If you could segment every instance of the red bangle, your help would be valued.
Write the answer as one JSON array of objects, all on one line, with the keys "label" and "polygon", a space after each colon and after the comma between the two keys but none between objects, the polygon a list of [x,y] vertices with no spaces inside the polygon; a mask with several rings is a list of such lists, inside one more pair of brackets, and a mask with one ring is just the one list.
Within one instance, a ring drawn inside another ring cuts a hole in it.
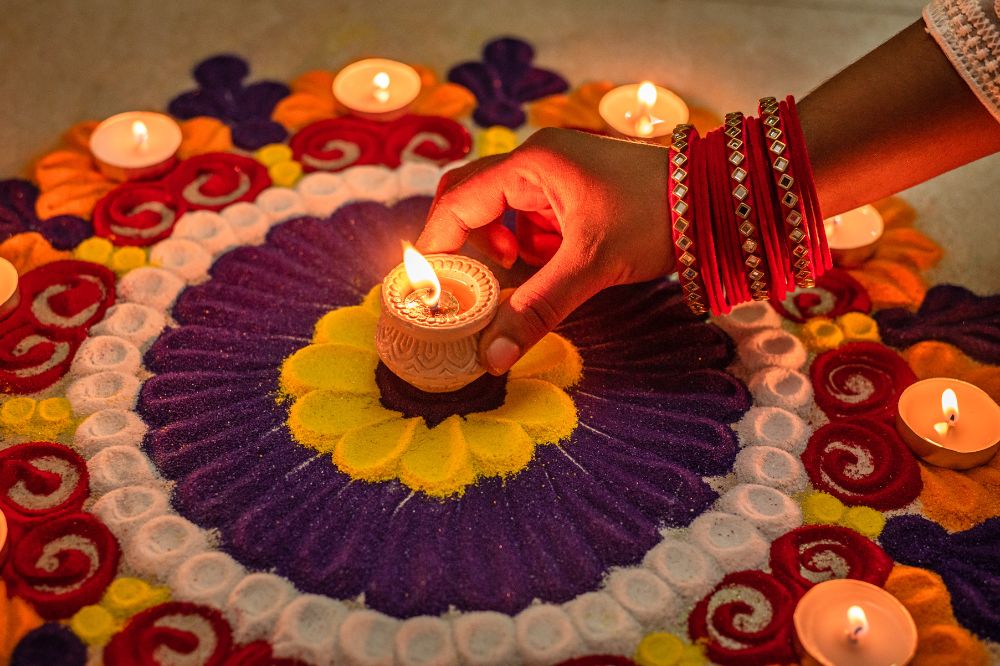
[{"label": "red bangle", "polygon": [[744,138],[744,130],[745,118],[741,112],[726,114],[724,135],[729,138],[725,141],[727,169],[729,176],[727,187],[730,191],[734,213],[739,233],[738,240],[741,253],[742,264],[751,296],[755,300],[768,300],[768,277],[765,256],[760,242],[748,172],[745,167],[749,164],[746,158],[746,144]]},{"label": "red bangle", "polygon": [[725,262],[720,260],[719,249],[724,246],[724,241],[714,233],[713,226],[709,177],[710,143],[707,136],[696,143],[692,151],[692,181],[695,207],[693,220],[695,227],[702,268],[702,277],[711,310],[715,314],[727,314],[731,309],[726,301],[721,266]]},{"label": "red bangle", "polygon": [[807,203],[803,199],[793,160],[797,151],[793,149],[782,122],[777,100],[771,96],[759,100],[759,113],[764,126],[764,135],[767,147],[782,218],[785,224],[783,235],[787,238],[791,263],[797,287],[814,287],[816,275],[812,257],[810,237],[810,209],[802,207]]},{"label": "red bangle", "polygon": [[691,145],[698,141],[698,133],[691,125],[684,124],[676,126],[672,137],[668,170],[669,175],[668,196],[671,220],[671,232],[676,255],[676,266],[685,301],[692,312],[699,316],[706,312],[704,301],[704,289],[699,279],[699,269],[691,220],[692,207],[689,199],[691,178],[689,173]]},{"label": "red bangle", "polygon": [[827,240],[824,222],[815,185],[815,180],[794,98],[790,94],[781,105],[782,114],[796,147],[794,158],[797,165],[796,169],[802,176],[802,192],[806,198],[811,215],[810,235],[813,248],[813,260],[817,278],[832,267],[832,258]]},{"label": "red bangle", "polygon": [[770,174],[770,166],[766,158],[766,150],[759,120],[754,117],[747,117],[744,127],[744,138],[749,166],[748,170],[755,202],[755,213],[761,238],[767,258],[772,296],[779,301],[784,300],[788,288],[793,284],[787,252],[779,230],[781,223],[776,213],[774,187]]},{"label": "red bangle", "polygon": [[712,217],[716,234],[724,239],[718,253],[727,287],[726,297],[729,305],[733,306],[750,299],[749,286],[745,279],[745,273],[740,270],[741,258],[736,220],[731,203],[731,196],[728,191],[729,178],[725,166],[725,142],[727,138],[721,129],[713,131],[711,144],[712,160],[710,167],[710,181],[713,193]]}]

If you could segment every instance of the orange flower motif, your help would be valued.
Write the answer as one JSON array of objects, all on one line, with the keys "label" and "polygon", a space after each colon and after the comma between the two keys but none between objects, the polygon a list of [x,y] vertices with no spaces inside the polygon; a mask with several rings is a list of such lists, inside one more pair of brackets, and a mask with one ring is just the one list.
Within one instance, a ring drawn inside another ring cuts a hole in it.
[{"label": "orange flower motif", "polygon": [[[89,137],[98,125],[98,121],[83,121],[70,128],[63,137],[61,147],[37,160],[33,174],[41,192],[36,204],[36,213],[41,220],[60,215],[72,215],[89,218],[97,202],[118,184],[101,173],[89,150]],[[231,150],[232,144],[228,128],[216,119],[200,117],[181,122],[182,141],[178,154],[181,159],[207,152]]]},{"label": "orange flower motif", "polygon": [[909,347],[902,354],[919,379],[938,377],[950,377],[971,383],[986,391],[995,401],[1000,402],[1000,366],[994,366],[977,362],[969,357],[956,347],[947,343],[938,341],[923,341]]},{"label": "orange flower motif", "polygon": [[927,570],[896,564],[883,587],[904,605],[911,614],[917,627],[918,637],[917,653],[909,666],[939,666],[952,664],[956,666],[985,666],[990,663],[990,657],[983,643],[957,623],[953,613],[950,595],[943,581],[938,574]]},{"label": "orange flower motif", "polygon": [[8,662],[15,647],[24,635],[42,624],[42,620],[29,603],[18,597],[9,598],[6,583],[0,579],[0,663],[4,664]]},{"label": "orange flower motif", "polygon": [[[280,123],[290,130],[295,131],[318,120],[349,114],[348,110],[335,99],[332,88],[335,72],[324,70],[314,70],[302,74],[290,83],[292,94],[280,101],[272,112],[272,119]],[[476,101],[472,93],[462,86],[447,82],[440,82],[432,70],[420,65],[412,65],[420,75],[422,86],[420,93],[409,109],[410,113],[457,118],[467,115],[474,108]]]},{"label": "orange flower motif", "polygon": [[[568,94],[562,94],[546,97],[530,105],[528,112],[529,121],[532,125],[540,127],[558,127],[582,129],[597,132],[606,132],[608,128],[598,111],[601,98],[616,86],[609,81],[597,81],[583,84]],[[715,113],[705,108],[689,106],[690,116],[689,122],[695,126],[702,135],[722,124],[722,118]],[[667,136],[652,140],[667,145],[671,138]]]},{"label": "orange flower motif", "polygon": [[0,243],[0,256],[9,261],[13,264],[18,274],[22,275],[39,266],[59,260],[72,258],[72,254],[54,249],[46,238],[37,232],[28,232],[15,235]]},{"label": "orange flower motif", "polygon": [[873,204],[885,221],[885,231],[877,246],[874,256],[857,268],[849,270],[850,274],[864,286],[871,297],[874,309],[901,307],[916,309],[923,300],[928,285],[920,273],[938,263],[943,255],[942,248],[921,232],[912,227],[916,214],[909,205],[897,197],[889,197]]}]

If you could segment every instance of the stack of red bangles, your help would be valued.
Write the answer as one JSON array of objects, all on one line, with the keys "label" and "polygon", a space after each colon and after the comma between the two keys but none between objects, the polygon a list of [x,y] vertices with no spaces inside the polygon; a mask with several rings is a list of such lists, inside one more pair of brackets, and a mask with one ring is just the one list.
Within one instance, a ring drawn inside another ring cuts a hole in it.
[{"label": "stack of red bangles", "polygon": [[746,117],[739,113],[727,114],[724,125],[703,137],[689,124],[678,125],[673,132],[669,161],[669,202],[678,273],[688,306],[696,314],[727,314],[734,305],[750,300],[784,299],[789,290],[811,287],[832,264],[812,173],[793,97],[781,102],[770,96],[759,100],[758,117]]}]

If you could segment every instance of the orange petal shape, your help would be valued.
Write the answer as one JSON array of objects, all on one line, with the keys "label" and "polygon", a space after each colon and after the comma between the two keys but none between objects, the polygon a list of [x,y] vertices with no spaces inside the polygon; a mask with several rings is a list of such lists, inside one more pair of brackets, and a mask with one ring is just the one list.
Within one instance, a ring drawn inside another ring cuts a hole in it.
[{"label": "orange petal shape", "polygon": [[178,151],[178,158],[186,159],[195,155],[213,152],[229,152],[233,147],[230,128],[217,119],[208,117],[197,117],[180,123],[182,135],[182,141]]},{"label": "orange petal shape", "polygon": [[894,261],[910,265],[919,270],[925,270],[934,266],[940,261],[943,255],[943,248],[917,229],[905,228],[887,229],[878,244],[874,258],[879,260]]},{"label": "orange petal shape", "polygon": [[294,79],[289,85],[293,93],[303,93],[313,95],[319,97],[328,97],[333,100],[332,86],[335,76],[335,72],[326,70],[312,70],[302,74]]},{"label": "orange petal shape", "polygon": [[989,662],[989,655],[983,643],[957,623],[953,613],[950,595],[943,581],[938,574],[927,570],[896,564],[890,574],[884,587],[904,605],[913,617],[918,633],[917,653],[909,666],[986,666]]},{"label": "orange petal shape", "polygon": [[20,276],[39,266],[59,260],[72,258],[72,254],[54,249],[48,241],[39,232],[28,232],[15,235],[0,243],[0,256],[12,263]]},{"label": "orange petal shape", "polygon": [[936,467],[921,463],[921,474],[923,481],[923,488],[919,497],[925,515],[950,531],[966,530],[987,519],[1000,515],[1000,454],[985,465],[968,470],[960,471]]},{"label": "orange petal shape", "polygon": [[95,165],[89,154],[78,150],[60,149],[47,154],[37,161],[35,167],[35,179],[41,191],[44,192],[69,182],[77,181],[81,179],[92,181],[97,179],[106,180],[96,169]]},{"label": "orange petal shape", "polygon": [[586,82],[568,94],[553,95],[542,99],[530,105],[528,111],[529,120],[532,125],[543,127],[574,127],[599,132],[606,130],[606,125],[598,111],[600,100],[606,93],[615,87],[613,83],[606,81]]},{"label": "orange petal shape", "polygon": [[898,197],[889,197],[872,203],[872,204],[883,218],[886,229],[893,229],[913,226],[916,216],[916,211],[907,203],[902,199]]},{"label": "orange petal shape", "polygon": [[76,123],[62,137],[65,144],[69,147],[83,152],[89,155],[90,150],[89,145],[90,136],[101,121],[91,120]]},{"label": "orange petal shape", "polygon": [[23,636],[43,623],[42,620],[29,603],[18,597],[8,597],[6,582],[0,579],[0,664],[7,664],[15,647]]},{"label": "orange petal shape", "polygon": [[966,355],[958,348],[945,342],[935,341],[923,341],[909,347],[902,354],[919,379],[938,377],[950,377],[969,382],[986,391],[995,401],[1000,402],[1000,367],[978,363]]},{"label": "orange petal shape", "polygon": [[901,263],[877,259],[872,259],[857,269],[848,272],[863,285],[871,298],[875,310],[896,307],[903,307],[915,310],[922,301],[926,292],[926,283],[914,269]]}]

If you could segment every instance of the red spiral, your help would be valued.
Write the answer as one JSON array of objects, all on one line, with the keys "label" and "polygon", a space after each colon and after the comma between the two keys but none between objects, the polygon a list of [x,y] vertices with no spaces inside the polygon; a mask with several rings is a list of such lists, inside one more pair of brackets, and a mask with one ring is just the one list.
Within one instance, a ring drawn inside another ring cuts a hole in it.
[{"label": "red spiral", "polygon": [[861,416],[880,419],[889,422],[894,421],[899,396],[905,388],[916,381],[916,377],[904,359],[891,349],[879,343],[869,342],[854,342],[820,354],[813,362],[810,371],[817,403],[830,419],[855,418]]},{"label": "red spiral", "polygon": [[110,191],[97,202],[93,214],[93,223],[96,236],[107,238],[116,246],[145,246],[150,245],[169,236],[175,224],[186,208],[184,201],[158,182],[126,182]]},{"label": "red spiral", "polygon": [[0,392],[26,394],[40,391],[52,385],[68,371],[79,346],[86,337],[86,332],[77,330],[68,331],[56,337],[48,330],[40,330],[28,323],[12,319],[0,323]]},{"label": "red spiral", "polygon": [[17,536],[15,545],[3,570],[3,575],[10,587],[9,594],[21,596],[33,605],[40,615],[47,619],[67,618],[84,606],[97,602],[117,572],[120,552],[116,539],[104,524],[91,514],[75,512],[63,514],[39,522]]},{"label": "red spiral", "polygon": [[884,584],[893,566],[893,561],[877,544],[852,529],[833,525],[805,525],[797,528],[780,537],[772,543],[770,554],[770,565],[773,574],[790,588],[803,593],[817,583],[836,578],[848,578],[860,580],[879,586]]},{"label": "red spiral", "polygon": [[848,312],[857,312],[870,313],[872,306],[871,300],[864,287],[846,271],[834,268],[829,270],[817,280],[816,288],[798,291],[781,302],[773,298],[771,302],[776,311],[784,317],[797,323],[802,323],[811,318],[819,316],[834,318]]},{"label": "red spiral", "polygon": [[43,265],[28,272],[21,277],[19,283],[21,302],[17,310],[12,316],[29,323],[38,330],[46,330],[57,336],[70,332],[83,331],[102,319],[106,311],[115,301],[115,274],[106,267],[88,261],[62,260]]},{"label": "red spiral", "polygon": [[919,466],[911,452],[892,427],[872,419],[860,418],[850,421],[832,422],[820,428],[812,435],[801,458],[813,486],[829,493],[848,504],[870,506],[881,511],[904,507],[918,496],[922,488]]},{"label": "red spiral", "polygon": [[463,158],[470,152],[472,143],[471,135],[462,125],[453,120],[445,117],[409,115],[389,124],[384,146],[383,163],[392,168],[398,167],[402,161],[410,161],[418,159],[443,165]]},{"label": "red spiral", "polygon": [[304,662],[290,658],[274,658],[271,646],[268,642],[261,640],[246,644],[231,652],[223,661],[223,666],[307,666]]},{"label": "red spiral", "polygon": [[301,129],[290,141],[294,158],[301,163],[305,172],[322,171],[339,171],[352,166],[378,164],[382,162],[382,144],[384,137],[384,123],[349,117],[342,117],[317,121]]},{"label": "red spiral", "polygon": [[229,153],[204,153],[185,160],[165,178],[164,184],[178,202],[186,209],[218,211],[236,202],[255,200],[258,194],[272,184],[266,168],[254,159],[245,156]]},{"label": "red spiral", "polygon": [[729,574],[704,598],[695,607],[689,617],[689,630],[692,640],[707,640],[707,655],[714,662],[723,664],[754,665],[769,663],[787,663],[795,660],[792,638],[792,615],[796,598],[784,584],[772,575],[756,570],[748,570]]},{"label": "red spiral", "polygon": [[[198,663],[204,666],[221,666],[232,649],[232,636],[230,627],[219,611],[209,607],[187,602],[170,602],[142,611],[131,618],[125,626],[105,647],[103,656],[106,666],[159,666],[162,662],[157,657],[158,652],[166,650],[185,655],[199,654]],[[199,632],[211,632],[214,638],[214,646],[203,645]],[[186,622],[191,629],[181,628]]]},{"label": "red spiral", "polygon": [[23,529],[42,519],[48,519],[60,514],[80,510],[89,493],[89,477],[85,461],[75,452],[60,444],[49,442],[30,442],[9,447],[0,451],[0,504],[9,522]]}]

